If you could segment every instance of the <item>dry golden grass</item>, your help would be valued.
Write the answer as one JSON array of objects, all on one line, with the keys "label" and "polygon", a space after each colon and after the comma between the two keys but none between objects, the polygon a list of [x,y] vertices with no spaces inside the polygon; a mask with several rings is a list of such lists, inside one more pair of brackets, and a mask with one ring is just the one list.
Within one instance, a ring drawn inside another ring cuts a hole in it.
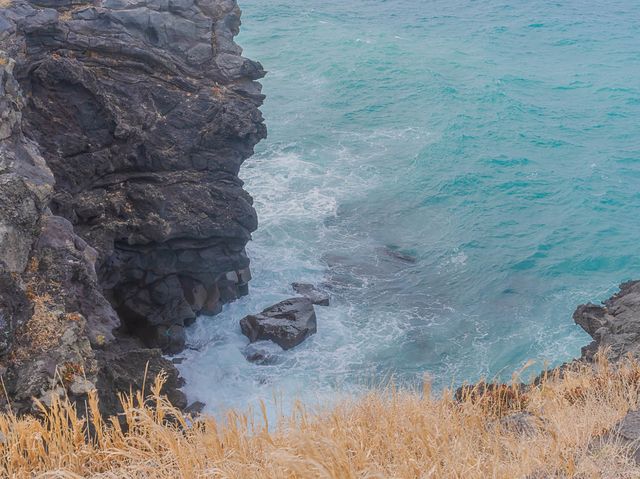
[{"label": "dry golden grass", "polygon": [[12,0],[0,0],[0,8],[7,8],[12,4]]},{"label": "dry golden grass", "polygon": [[[632,408],[637,407],[640,387],[640,364],[630,361],[614,367],[601,360],[596,367],[576,366],[561,377],[556,375],[527,390],[512,388],[479,388],[456,400],[450,392],[433,399],[426,384],[423,395],[391,389],[375,392],[322,413],[310,414],[301,406],[279,424],[268,429],[262,420],[258,425],[244,415],[230,412],[224,425],[208,417],[191,421],[173,408],[159,395],[161,379],[156,381],[153,396],[144,400],[140,394],[122,398],[128,432],[124,431],[115,417],[104,423],[98,415],[96,398],[91,396],[85,408],[89,421],[80,420],[70,405],[62,401],[43,411],[41,419],[0,415],[0,474],[4,477],[78,478],[83,477],[106,478],[386,478],[633,478],[640,477],[640,468],[629,459],[629,450],[605,434]],[[534,427],[525,434],[505,425],[507,416],[525,410]]]}]

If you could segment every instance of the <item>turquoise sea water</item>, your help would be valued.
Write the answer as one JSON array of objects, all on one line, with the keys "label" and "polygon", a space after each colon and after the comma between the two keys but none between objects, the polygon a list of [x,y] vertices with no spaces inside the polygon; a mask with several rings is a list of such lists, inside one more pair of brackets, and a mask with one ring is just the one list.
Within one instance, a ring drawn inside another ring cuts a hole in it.
[{"label": "turquoise sea water", "polygon": [[[261,61],[270,74],[262,81],[267,99],[263,109],[270,134],[240,173],[255,200],[261,224],[248,248],[254,271],[251,295],[233,304],[216,318],[201,318],[189,332],[191,348],[181,366],[190,399],[206,401],[210,412],[277,396],[321,401],[339,391],[353,391],[393,376],[399,383],[418,384],[427,371],[439,387],[498,374],[507,377],[528,359],[555,364],[575,357],[590,338],[572,323],[571,313],[579,303],[606,299],[621,281],[640,276],[640,2],[608,1],[321,0],[243,0],[243,30],[238,40],[248,57]],[[238,319],[293,294],[287,285],[294,280],[330,284],[333,306],[318,309],[318,333],[293,351],[277,352],[274,365],[248,364],[241,353],[248,342],[239,329]]]}]

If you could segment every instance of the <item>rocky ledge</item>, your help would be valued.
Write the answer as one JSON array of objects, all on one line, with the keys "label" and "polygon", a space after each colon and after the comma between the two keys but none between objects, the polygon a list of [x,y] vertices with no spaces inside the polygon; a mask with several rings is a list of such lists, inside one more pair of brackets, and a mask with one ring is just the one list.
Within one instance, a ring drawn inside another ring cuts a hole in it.
[{"label": "rocky ledge", "polygon": [[610,361],[617,361],[629,355],[640,360],[640,281],[631,281],[620,285],[620,291],[607,300],[602,305],[590,304],[580,305],[573,314],[574,321],[584,329],[593,339],[590,344],[582,348],[582,360],[593,361],[597,350],[602,349]]},{"label": "rocky ledge", "polygon": [[263,99],[257,80],[265,74],[260,64],[244,58],[233,40],[240,27],[240,12],[235,0],[6,0],[0,3],[0,369],[7,394],[0,394],[0,402],[18,412],[32,410],[34,397],[47,403],[53,396],[67,394],[75,400],[97,386],[106,414],[118,411],[114,392],[142,385],[147,362],[149,376],[163,369],[168,373],[167,393],[176,406],[186,406],[176,369],[161,354],[179,352],[184,346],[184,328],[201,313],[216,314],[223,304],[247,293],[250,276],[245,246],[258,223],[251,199],[237,175],[241,165],[267,133],[259,109]]}]

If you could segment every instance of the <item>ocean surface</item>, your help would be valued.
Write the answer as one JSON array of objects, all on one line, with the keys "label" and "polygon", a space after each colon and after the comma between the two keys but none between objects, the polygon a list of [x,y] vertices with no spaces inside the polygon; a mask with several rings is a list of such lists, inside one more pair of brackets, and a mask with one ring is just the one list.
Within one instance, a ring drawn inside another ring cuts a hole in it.
[{"label": "ocean surface", "polygon": [[[260,61],[269,72],[263,83],[267,98],[263,111],[270,134],[240,172],[258,210],[260,226],[248,248],[254,276],[250,295],[225,308],[220,316],[199,319],[189,331],[189,345],[180,368],[187,382],[188,399],[205,401],[210,414],[231,407],[245,409],[263,399],[286,410],[294,399],[323,404],[342,393],[354,393],[391,379],[406,386],[420,385],[426,372],[438,388],[486,377],[507,378],[530,358],[537,361],[531,371],[575,358],[590,338],[570,319],[577,304],[606,299],[624,279],[640,278],[640,2],[625,0],[590,1],[340,0],[242,0],[243,26],[238,40],[248,57]],[[323,285],[331,291],[332,306],[316,307],[319,332],[291,352],[272,348],[272,364],[251,364],[242,356],[248,342],[240,332],[239,319],[294,294],[288,285],[295,280]]]}]

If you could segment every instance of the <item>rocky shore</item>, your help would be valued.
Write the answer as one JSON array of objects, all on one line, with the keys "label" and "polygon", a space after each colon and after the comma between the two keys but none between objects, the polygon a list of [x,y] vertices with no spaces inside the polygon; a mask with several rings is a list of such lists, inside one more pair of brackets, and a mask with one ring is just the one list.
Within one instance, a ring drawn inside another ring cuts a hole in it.
[{"label": "rocky shore", "polygon": [[[237,173],[266,131],[259,108],[263,100],[259,79],[265,74],[260,64],[243,57],[241,48],[232,41],[240,29],[240,11],[235,0],[58,0],[0,0],[0,371],[3,383],[0,406],[20,413],[34,410],[34,398],[48,404],[55,395],[81,401],[91,389],[98,389],[104,414],[118,412],[117,392],[140,388],[163,369],[168,375],[165,392],[176,407],[188,407],[177,370],[163,355],[180,352],[185,346],[184,329],[201,314],[216,315],[225,304],[247,293],[251,275],[245,247],[257,225],[256,213]],[[583,349],[581,360],[592,361],[597,350],[604,347],[613,362],[629,354],[640,359],[640,282],[630,282],[602,305],[585,304],[577,309],[573,318],[594,340]],[[314,305],[327,306],[330,298],[312,285],[294,283],[297,296],[242,319],[239,326],[251,342],[269,340],[287,350],[317,331]],[[249,349],[249,360],[268,361],[267,353]],[[413,258],[393,252],[394,258],[411,263]]]},{"label": "rocky shore", "polygon": [[245,246],[258,223],[252,202],[237,174],[240,167],[266,133],[259,107],[264,99],[258,79],[265,75],[261,65],[241,56],[241,48],[232,41],[239,31],[240,11],[234,0],[133,1],[129,0],[11,0],[0,4],[0,365],[6,394],[0,395],[0,404],[21,413],[33,409],[33,397],[48,403],[53,395],[81,398],[94,387],[100,391],[104,413],[117,412],[116,392],[142,386],[147,362],[149,377],[164,368],[169,378],[165,390],[174,404],[186,407],[177,370],[161,353],[176,353],[184,347],[184,328],[201,313],[216,314],[225,303],[247,293],[250,271]]},{"label": "rocky shore", "polygon": [[592,304],[579,305],[573,316],[575,322],[583,328],[593,339],[590,344],[582,348],[582,360],[593,361],[595,355],[598,350],[603,350],[610,361],[616,361],[629,356],[640,360],[640,281],[633,281],[620,284],[620,291],[600,305]]}]

